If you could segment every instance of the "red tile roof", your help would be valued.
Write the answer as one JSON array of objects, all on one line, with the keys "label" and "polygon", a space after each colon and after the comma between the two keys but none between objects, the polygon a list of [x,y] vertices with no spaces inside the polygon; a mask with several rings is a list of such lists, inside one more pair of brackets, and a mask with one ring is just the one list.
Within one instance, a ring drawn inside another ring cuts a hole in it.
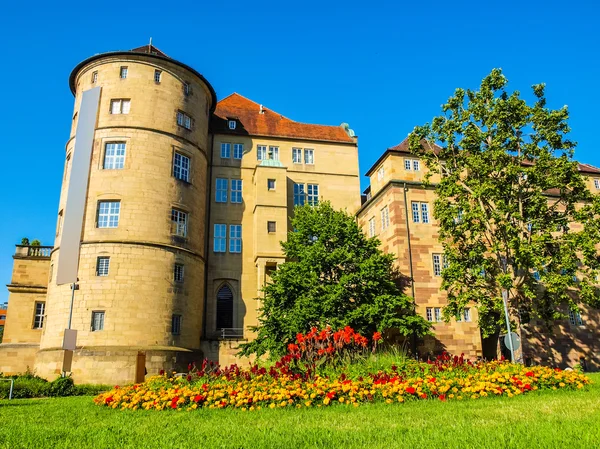
[{"label": "red tile roof", "polygon": [[145,45],[129,50],[132,52],[140,53],[153,54],[165,57],[169,57],[166,54],[154,46],[150,45]]},{"label": "red tile roof", "polygon": [[[345,129],[339,126],[316,125],[297,122],[287,118],[282,115],[236,93],[235,92],[217,103],[217,107],[211,120],[211,129],[213,133],[244,135],[267,136],[351,143],[355,143],[355,139],[349,136]],[[238,122],[235,130],[229,129],[228,124],[229,119],[234,119]]]},{"label": "red tile roof", "polygon": [[[393,152],[397,152],[411,154],[409,147],[408,138],[397,145],[392,147],[388,148],[384,153],[373,165],[366,174],[366,176],[369,176],[385,157],[388,153]],[[579,163],[578,166],[579,171],[592,174],[600,174],[600,168],[595,167],[591,165]],[[434,153],[438,154],[441,149],[436,143],[432,144]],[[421,139],[421,145],[423,146],[426,141]]]}]

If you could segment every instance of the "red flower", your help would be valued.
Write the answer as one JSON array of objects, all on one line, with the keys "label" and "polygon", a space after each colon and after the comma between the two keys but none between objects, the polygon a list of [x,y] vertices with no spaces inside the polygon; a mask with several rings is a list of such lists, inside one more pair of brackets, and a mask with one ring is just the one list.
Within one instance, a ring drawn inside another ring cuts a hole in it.
[{"label": "red flower", "polygon": [[380,340],[381,340],[382,337],[380,332],[375,332],[373,335],[373,341],[376,342]]},{"label": "red flower", "polygon": [[530,372],[525,373],[525,376],[530,377],[534,377],[534,373],[532,371],[528,371]]},{"label": "red flower", "polygon": [[159,376],[160,374],[161,376],[165,374],[165,370],[163,369],[162,368],[159,372]]},{"label": "red flower", "polygon": [[527,385],[524,385],[523,389],[526,390],[532,390],[532,388],[530,384],[525,384]]},{"label": "red flower", "polygon": [[428,396],[424,393],[423,392],[420,396],[422,399],[426,399],[427,397]]},{"label": "red flower", "polygon": [[299,349],[298,345],[291,343],[289,344],[288,345],[288,352],[293,353],[297,352]]},{"label": "red flower", "polygon": [[110,396],[105,399],[105,404],[110,404],[114,400],[112,396]]},{"label": "red flower", "polygon": [[446,396],[443,394],[439,395],[440,402],[441,401],[446,402]]},{"label": "red flower", "polygon": [[191,382],[192,379],[191,375],[188,375],[186,378],[188,382]]},{"label": "red flower", "polygon": [[180,399],[178,398],[180,397],[176,396],[172,399],[171,404],[171,408],[176,409],[177,407],[177,401]]},{"label": "red flower", "polygon": [[406,392],[410,394],[415,394],[416,390],[414,389],[416,388],[410,387],[406,389]]},{"label": "red flower", "polygon": [[333,397],[337,394],[335,393],[337,392],[334,391],[330,392],[326,394],[327,398],[332,399],[333,399]]},{"label": "red flower", "polygon": [[203,401],[205,399],[204,396],[200,395],[196,395],[194,398],[194,402],[198,403],[199,402]]}]

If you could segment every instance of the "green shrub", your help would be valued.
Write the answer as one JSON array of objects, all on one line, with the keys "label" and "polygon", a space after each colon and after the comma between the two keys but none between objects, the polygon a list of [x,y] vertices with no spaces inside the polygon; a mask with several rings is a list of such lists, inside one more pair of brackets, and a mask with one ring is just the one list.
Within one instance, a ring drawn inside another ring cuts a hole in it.
[{"label": "green shrub", "polygon": [[[3,376],[0,373],[0,378],[10,379],[14,379],[13,395],[13,399],[48,397],[59,397],[72,396],[95,395],[110,390],[113,386],[105,385],[97,385],[89,384],[75,385],[71,377],[60,377],[50,382],[36,375],[30,371],[25,372],[27,373],[9,376]],[[10,383],[4,381],[0,383],[0,399],[8,399],[10,390]]]},{"label": "green shrub", "polygon": [[70,396],[74,395],[75,389],[73,379],[70,377],[59,377],[53,381],[49,383],[47,391],[47,395],[51,397],[61,397]]},{"label": "green shrub", "polygon": [[105,385],[99,384],[98,385],[92,384],[83,384],[79,385],[75,385],[75,387],[73,395],[79,396],[96,395],[103,392],[112,390],[113,386],[109,385]]},{"label": "green shrub", "polygon": [[[24,376],[14,378],[13,398],[17,399],[24,398],[32,398],[43,397],[47,395],[48,387],[48,382],[44,379],[37,377],[28,377]],[[0,382],[0,399],[7,399],[9,396],[10,386],[10,382]]]}]

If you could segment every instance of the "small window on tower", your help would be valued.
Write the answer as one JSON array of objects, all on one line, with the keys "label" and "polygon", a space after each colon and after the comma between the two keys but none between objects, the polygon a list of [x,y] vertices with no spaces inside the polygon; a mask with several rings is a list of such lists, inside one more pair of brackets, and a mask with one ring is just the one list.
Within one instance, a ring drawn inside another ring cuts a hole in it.
[{"label": "small window on tower", "polygon": [[97,82],[98,78],[98,72],[96,71],[95,70],[92,74],[92,78],[91,80],[94,85]]},{"label": "small window on tower", "polygon": [[120,68],[120,78],[122,79],[126,79],[127,77],[128,71],[128,67],[123,66],[123,67]]},{"label": "small window on tower", "polygon": [[276,231],[276,222],[274,221],[268,221],[267,223],[268,233],[275,233]]},{"label": "small window on tower", "polygon": [[154,80],[157,84],[161,82],[161,73],[163,73],[159,70],[155,70],[154,75]]},{"label": "small window on tower", "polygon": [[234,120],[230,120],[229,119],[228,124],[229,129],[234,130],[236,129],[236,121]]},{"label": "small window on tower", "polygon": [[276,186],[276,180],[274,179],[268,179],[268,190],[275,190]]}]

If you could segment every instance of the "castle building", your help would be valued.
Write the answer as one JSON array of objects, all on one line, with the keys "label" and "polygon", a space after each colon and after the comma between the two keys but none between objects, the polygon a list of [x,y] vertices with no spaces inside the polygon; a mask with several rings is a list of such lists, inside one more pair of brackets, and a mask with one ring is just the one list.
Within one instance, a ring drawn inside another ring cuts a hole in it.
[{"label": "castle building", "polygon": [[[447,303],[445,292],[440,290],[442,279],[441,275],[445,263],[442,245],[439,241],[439,226],[433,215],[433,207],[435,200],[435,186],[439,180],[439,175],[432,175],[429,186],[424,186],[423,182],[427,169],[422,161],[409,151],[408,140],[386,150],[367,172],[371,184],[364,192],[362,205],[357,214],[358,223],[368,237],[379,237],[384,251],[395,255],[400,271],[414,280],[407,293],[414,297],[419,313],[432,323],[435,336],[425,338],[420,344],[418,349],[420,354],[435,354],[445,350],[455,354],[463,353],[471,358],[482,356],[490,360],[498,355],[498,335],[483,339],[477,325],[477,310],[474,306],[465,308],[461,316],[448,322],[443,321],[442,310]],[[568,311],[569,319],[556,321],[550,331],[543,323],[512,316],[518,323],[522,346],[516,354],[525,363],[544,363],[553,366],[572,366],[583,358],[590,369],[600,369],[600,311],[583,305],[578,313]],[[579,171],[587,178],[588,188],[593,192],[600,193],[600,169],[587,164],[579,164]],[[509,359],[510,353],[501,343],[500,350]]]},{"label": "castle building", "polygon": [[[75,99],[71,133],[65,147],[65,167],[57,217],[56,237],[53,247],[17,246],[4,342],[0,350],[0,371],[8,373],[34,369],[37,374],[51,379],[61,372],[64,357],[63,338],[68,322],[79,333],[71,371],[78,382],[119,383],[141,379],[144,373],[184,365],[206,356],[225,364],[233,361],[238,342],[252,337],[247,327],[256,324],[259,291],[272,270],[284,260],[279,242],[286,237],[294,205],[330,200],[334,207],[353,213],[361,206],[357,139],[347,125],[327,126],[298,123],[235,93],[218,102],[213,88],[200,73],[149,45],[135,49],[94,55],[77,65],[68,80]],[[71,311],[71,285],[57,283],[69,182],[83,93],[99,86],[100,94],[95,126],[80,248],[77,286]]]},{"label": "castle building", "polygon": [[[63,338],[69,322],[78,333],[71,371],[77,383],[123,383],[143,380],[144,374],[182,367],[206,357],[224,364],[235,362],[238,343],[254,338],[248,327],[257,324],[260,290],[284,258],[279,242],[286,239],[294,206],[328,200],[334,207],[355,215],[368,236],[379,236],[383,249],[396,255],[401,271],[415,280],[407,293],[414,297],[420,313],[435,324],[435,338],[423,341],[419,349],[424,353],[444,349],[474,358],[484,354],[475,308],[465,309],[461,322],[441,323],[441,309],[445,303],[444,293],[439,291],[443,257],[433,213],[434,189],[422,187],[425,166],[409,153],[405,142],[387,150],[369,171],[370,185],[361,204],[357,138],[347,124],[328,126],[299,123],[235,93],[219,101],[213,88],[201,74],[152,46],[95,55],[77,65],[68,80],[75,100],[71,132],[65,147],[65,166],[57,216],[55,245],[43,247],[17,245],[3,342],[0,346],[0,372],[15,373],[29,369],[50,380],[61,373],[64,359]],[[79,136],[78,123],[84,92],[99,88],[100,94],[95,118],[75,292],[68,283],[57,283],[66,212],[74,146]],[[567,361],[573,360],[576,345],[598,358],[598,315],[584,309],[571,325],[560,327],[568,337],[562,343]],[[600,188],[600,170],[582,165],[594,190]],[[540,332],[535,341],[547,338]]]}]

